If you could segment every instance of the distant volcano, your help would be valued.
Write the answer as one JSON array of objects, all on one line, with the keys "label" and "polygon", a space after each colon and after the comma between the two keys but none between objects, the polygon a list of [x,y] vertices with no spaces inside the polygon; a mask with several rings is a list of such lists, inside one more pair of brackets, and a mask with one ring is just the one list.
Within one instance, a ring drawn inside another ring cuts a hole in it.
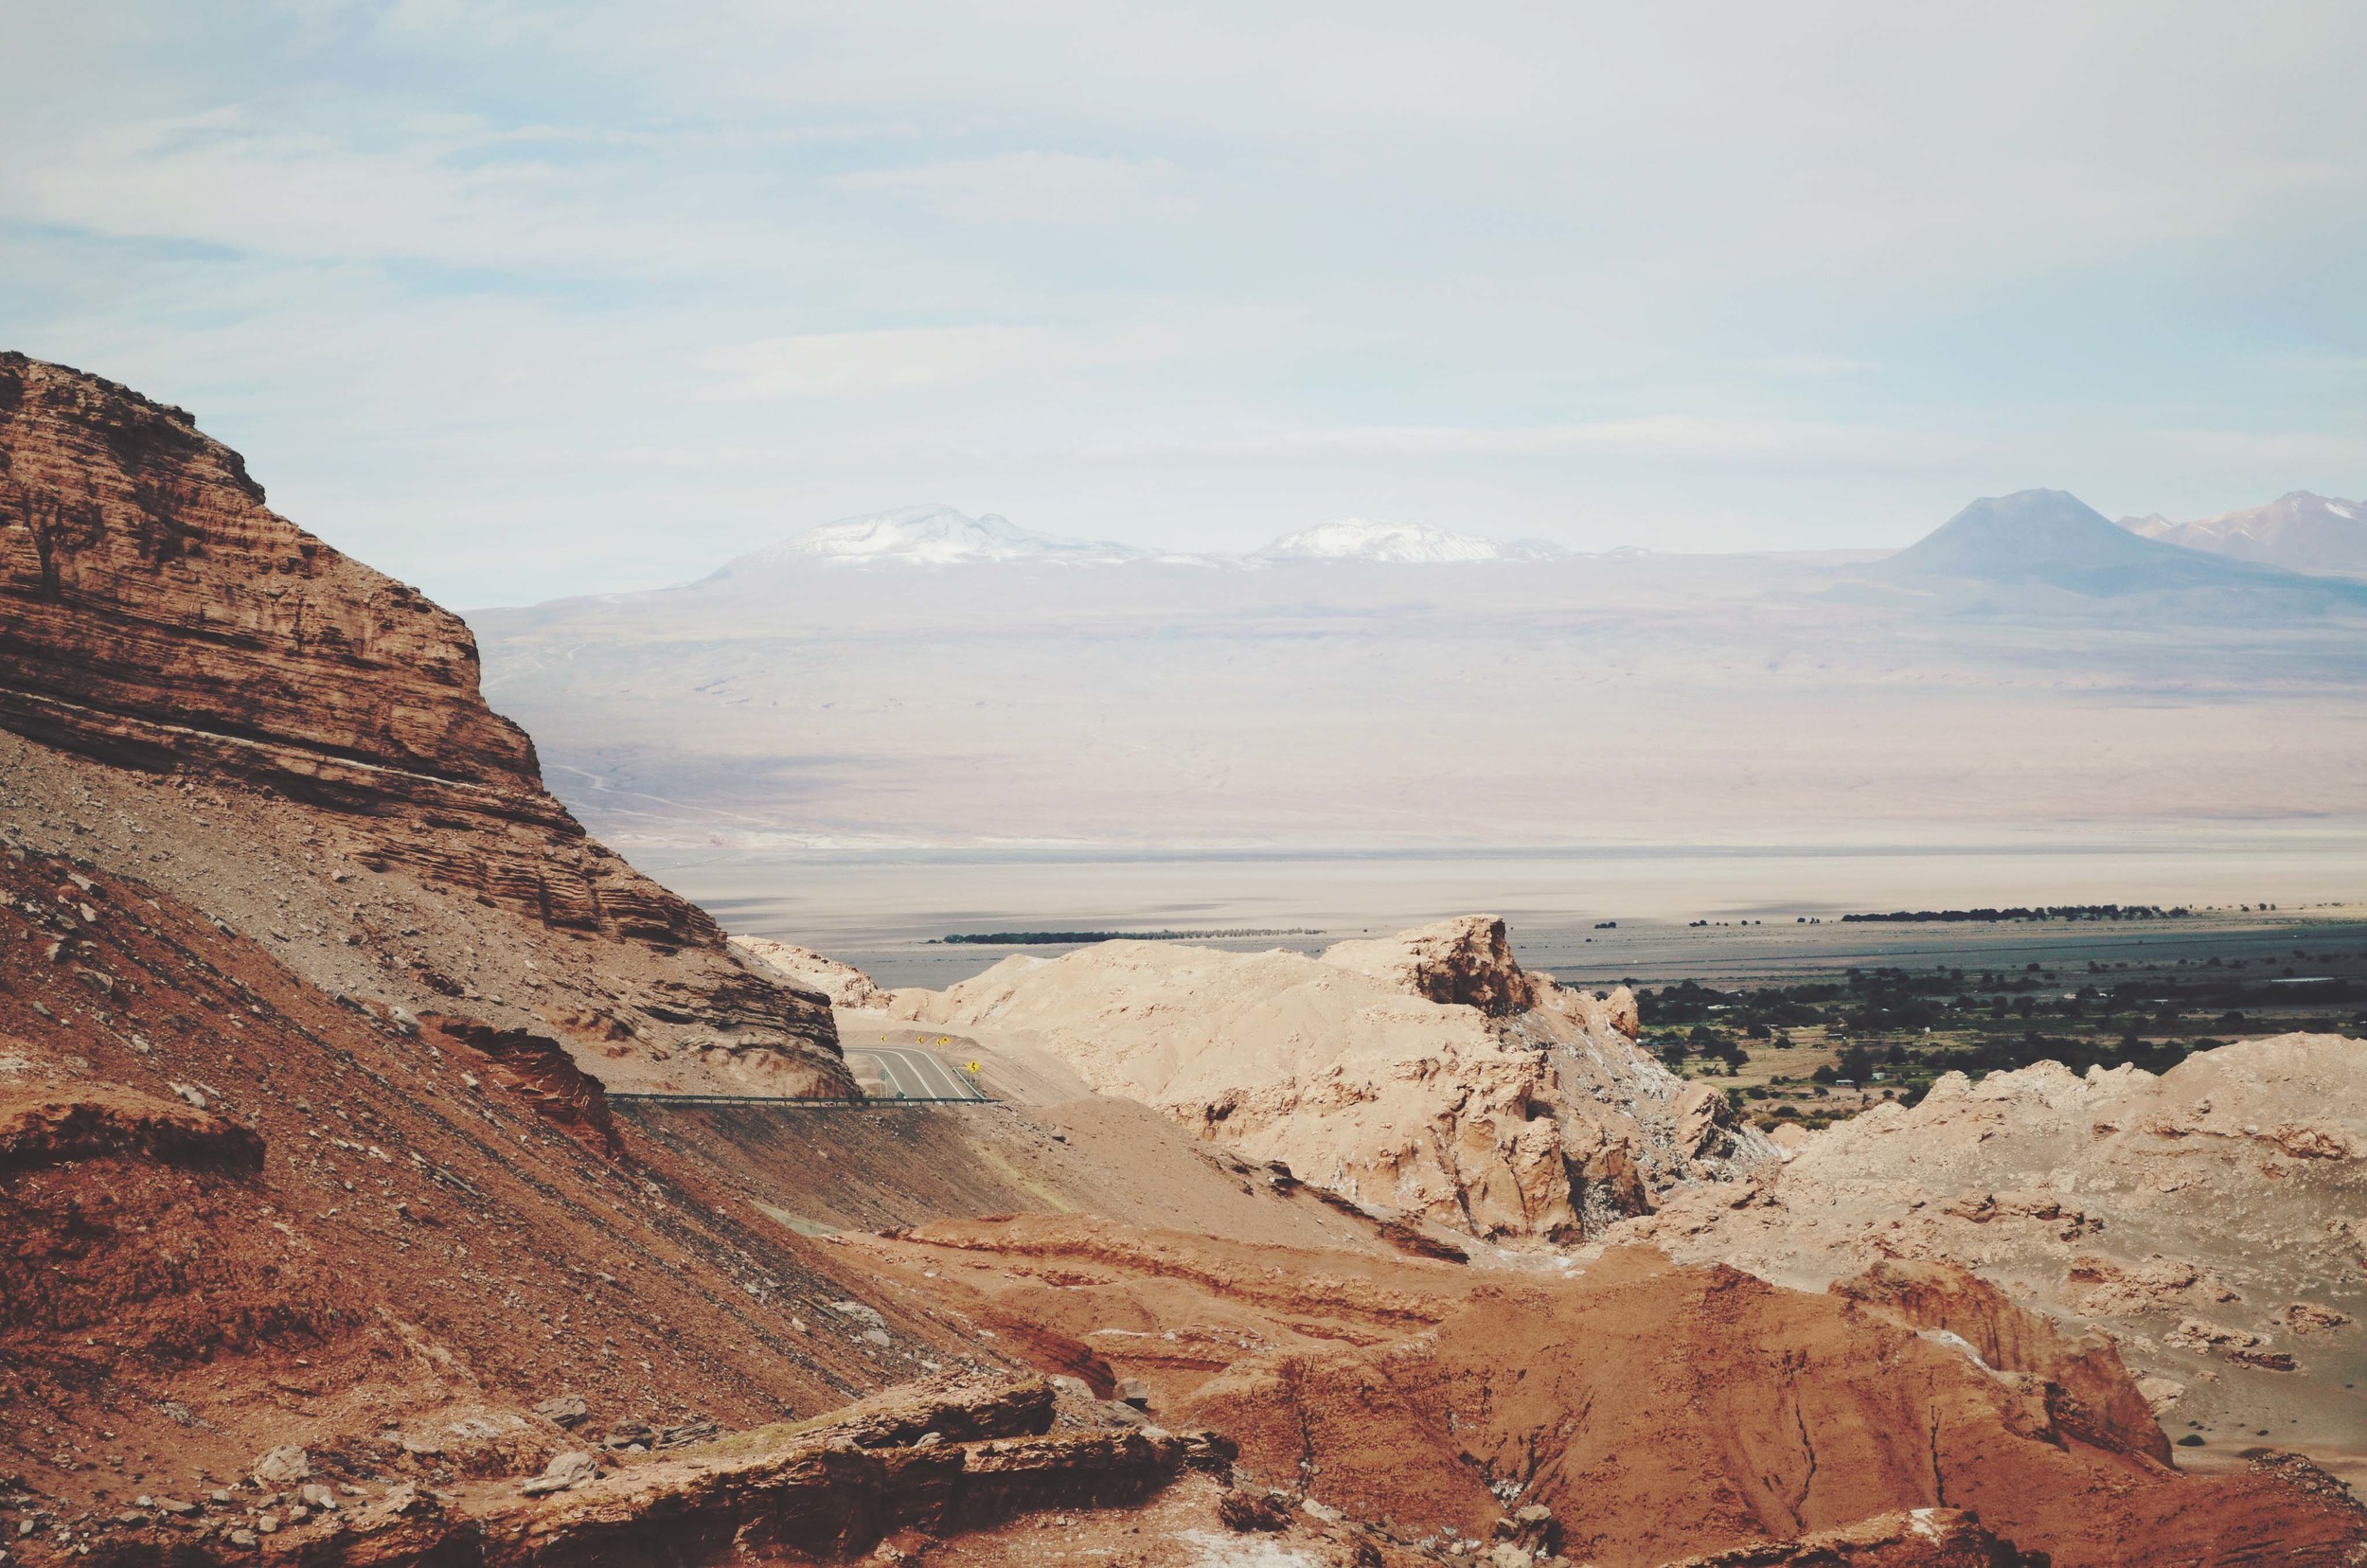
[{"label": "distant volcano", "polygon": [[1865,570],[1869,577],[1904,585],[1935,586],[1952,581],[2054,588],[2091,597],[2158,592],[2233,590],[2294,594],[2315,599],[2355,597],[2344,585],[2149,539],[2116,525],[2064,490],[2034,490],[1976,501],[1917,543]]}]

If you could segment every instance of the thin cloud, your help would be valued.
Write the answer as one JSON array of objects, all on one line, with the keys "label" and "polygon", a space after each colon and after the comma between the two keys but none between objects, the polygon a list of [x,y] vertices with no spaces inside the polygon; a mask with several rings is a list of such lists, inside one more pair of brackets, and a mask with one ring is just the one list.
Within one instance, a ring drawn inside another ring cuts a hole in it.
[{"label": "thin cloud", "polygon": [[878,194],[915,200],[950,216],[977,222],[1112,222],[1149,215],[1175,217],[1191,213],[1195,204],[1178,188],[1178,170],[1168,165],[1110,157],[1030,151],[982,158],[855,171],[837,176],[831,183],[835,189],[856,194]]},{"label": "thin cloud", "polygon": [[1043,334],[1022,329],[980,325],[976,327],[899,329],[778,337],[714,349],[700,357],[698,365],[721,378],[709,395],[720,399],[768,400],[892,392],[969,379],[1013,365],[1043,344]]}]

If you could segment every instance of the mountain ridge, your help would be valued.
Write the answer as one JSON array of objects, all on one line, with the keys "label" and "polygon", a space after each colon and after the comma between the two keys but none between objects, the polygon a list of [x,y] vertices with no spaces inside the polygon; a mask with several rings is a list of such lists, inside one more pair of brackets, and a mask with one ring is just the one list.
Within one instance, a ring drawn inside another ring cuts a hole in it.
[{"label": "mountain ridge", "polygon": [[1000,514],[985,513],[973,518],[943,504],[924,504],[835,520],[730,561],[703,582],[727,581],[769,569],[812,561],[835,564],[934,566],[974,562],[1047,561],[1068,564],[1106,564],[1148,558],[1156,552],[1113,542],[1085,540],[1020,529]]},{"label": "mountain ridge", "polygon": [[2060,590],[2092,599],[2157,592],[2205,591],[2262,593],[2319,603],[2367,599],[2342,583],[2150,538],[2111,522],[2067,491],[2038,489],[1977,499],[1914,544],[1856,574],[1860,578],[1897,585],[1930,587],[1949,583]]},{"label": "mountain ridge", "polygon": [[2293,490],[2269,503],[2195,521],[2176,522],[2161,513],[2118,519],[2118,526],[2143,538],[2310,574],[2367,578],[2367,503],[2323,496],[2305,490]]},{"label": "mountain ridge", "polygon": [[1415,522],[1337,518],[1283,536],[1255,550],[1237,553],[1176,551],[1022,529],[999,513],[970,515],[940,502],[838,518],[732,559],[690,587],[728,587],[800,567],[937,568],[982,565],[1118,566],[1143,562],[1244,569],[1303,563],[1453,564],[1561,559],[1575,554],[1555,543],[1534,539],[1502,541]]},{"label": "mountain ridge", "polygon": [[1392,564],[1441,564],[1562,558],[1573,552],[1543,540],[1498,541],[1410,522],[1343,518],[1326,522],[1281,538],[1240,559],[1251,563],[1358,561]]}]

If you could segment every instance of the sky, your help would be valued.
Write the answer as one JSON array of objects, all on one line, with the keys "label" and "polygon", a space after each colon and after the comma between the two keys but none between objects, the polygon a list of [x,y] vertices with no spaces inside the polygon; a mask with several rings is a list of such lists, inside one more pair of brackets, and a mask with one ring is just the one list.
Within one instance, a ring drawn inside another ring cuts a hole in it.
[{"label": "sky", "polygon": [[277,508],[335,544],[462,608],[673,582],[830,518],[930,501],[1005,514],[1023,527],[1192,550],[1245,550],[1329,517],[1375,516],[1591,549],[1734,550],[1903,545],[1979,494],[2067,488],[2106,512],[2203,516],[2302,489],[2358,498],[2367,486],[2367,14],[2355,0],[1587,4],[867,4],[338,0],[0,0],[0,345],[94,371],[186,408],[246,456]]}]

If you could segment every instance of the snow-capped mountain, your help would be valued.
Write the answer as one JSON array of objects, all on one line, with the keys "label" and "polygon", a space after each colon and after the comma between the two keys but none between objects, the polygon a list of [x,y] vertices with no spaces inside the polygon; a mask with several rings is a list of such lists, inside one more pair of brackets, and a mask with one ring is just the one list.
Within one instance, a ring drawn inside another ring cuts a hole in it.
[{"label": "snow-capped mountain", "polygon": [[1108,565],[1150,561],[1206,569],[1288,562],[1357,561],[1398,564],[1429,564],[1545,560],[1570,553],[1552,543],[1532,540],[1502,542],[1415,523],[1341,518],[1289,535],[1247,556],[1181,555],[1109,541],[1093,541],[1024,530],[996,513],[971,517],[945,505],[925,505],[835,520],[729,561],[703,581],[717,587],[795,567],[863,565],[936,567],[991,563]]},{"label": "snow-capped mountain", "polygon": [[2187,523],[2176,523],[2158,513],[2146,518],[2122,518],[2119,526],[2132,533],[2183,546],[2311,573],[2367,577],[2367,505],[2295,490],[2268,505]]},{"label": "snow-capped mountain", "polygon": [[972,518],[944,505],[926,505],[827,522],[784,542],[731,561],[708,580],[739,577],[766,569],[805,563],[918,565],[934,566],[980,562],[1044,562],[1091,565],[1118,563],[1150,557],[1154,552],[1113,542],[1090,541],[1024,531],[995,513]]},{"label": "snow-capped mountain", "polygon": [[1394,563],[1451,563],[1548,559],[1568,553],[1558,546],[1543,541],[1501,542],[1445,530],[1423,524],[1347,518],[1329,521],[1280,539],[1246,558],[1255,562],[1310,561],[1357,561]]}]

